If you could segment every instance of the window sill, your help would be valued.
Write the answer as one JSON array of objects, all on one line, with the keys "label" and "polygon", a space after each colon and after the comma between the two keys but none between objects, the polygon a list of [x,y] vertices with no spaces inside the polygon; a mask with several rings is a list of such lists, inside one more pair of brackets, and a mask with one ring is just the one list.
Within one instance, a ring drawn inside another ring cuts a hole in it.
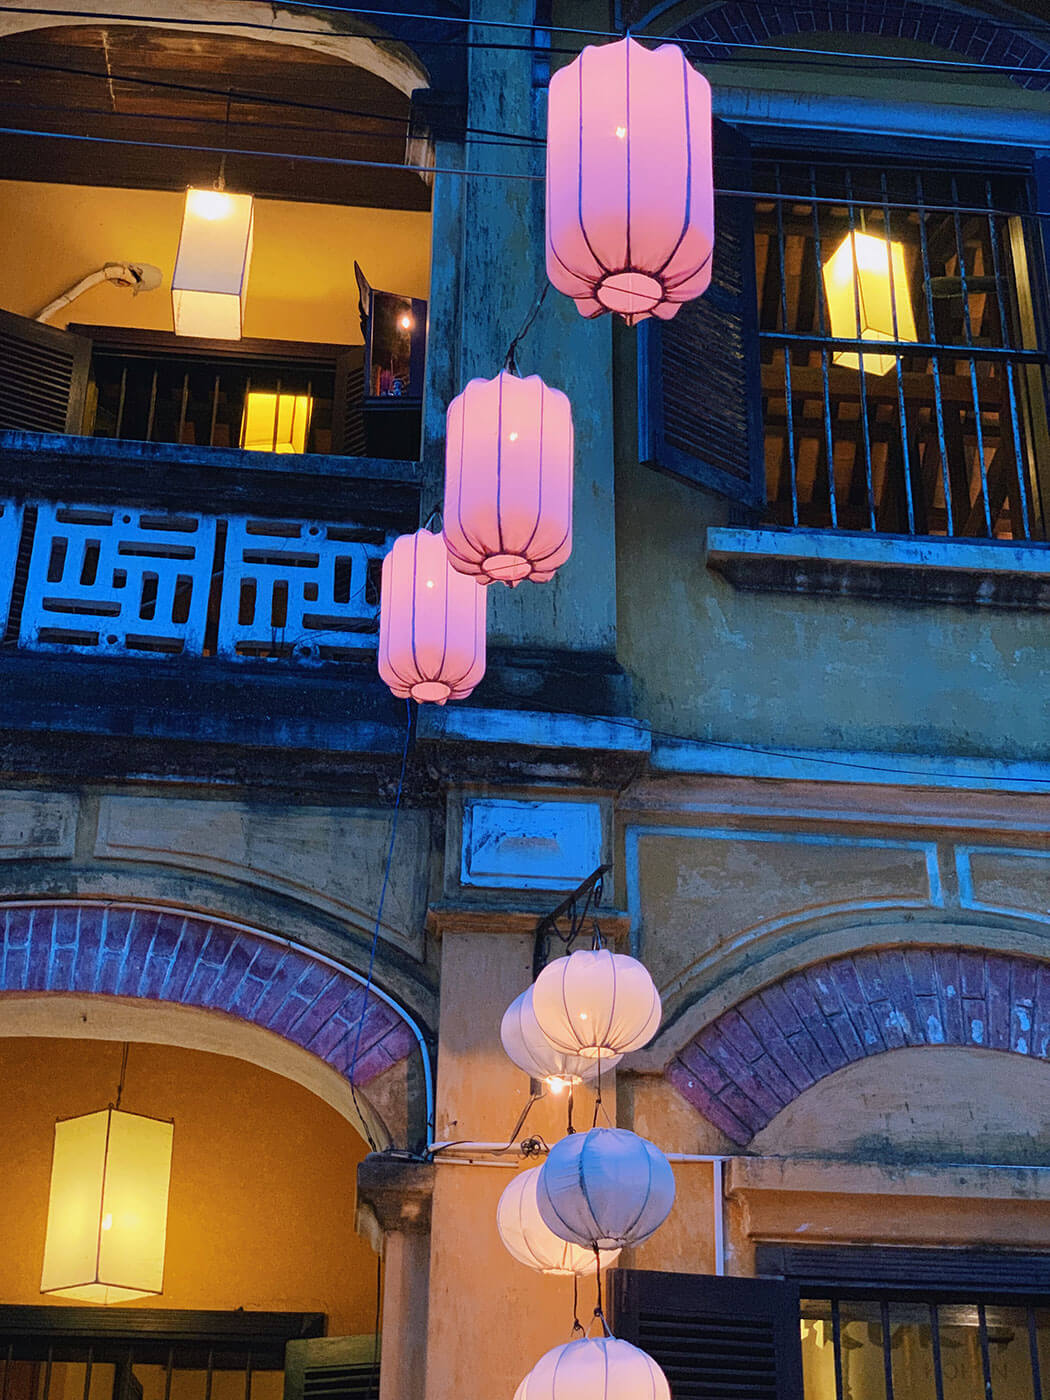
[{"label": "window sill", "polygon": [[1050,610],[1050,547],[1040,543],[894,536],[803,529],[711,527],[707,535],[707,566],[742,590],[892,599],[911,604],[943,603]]}]

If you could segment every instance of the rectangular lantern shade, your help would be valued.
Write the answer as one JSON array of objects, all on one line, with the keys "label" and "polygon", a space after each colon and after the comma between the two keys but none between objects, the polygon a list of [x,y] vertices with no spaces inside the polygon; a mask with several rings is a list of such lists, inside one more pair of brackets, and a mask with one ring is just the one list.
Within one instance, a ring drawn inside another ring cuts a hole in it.
[{"label": "rectangular lantern shade", "polygon": [[246,396],[241,438],[241,448],[286,453],[305,453],[312,403],[311,395],[249,391]]},{"label": "rectangular lantern shade", "polygon": [[253,237],[254,197],[222,191],[190,188],[187,192],[182,227],[172,283],[174,326],[177,334],[210,338],[241,339]]},{"label": "rectangular lantern shade", "polygon": [[[851,232],[824,265],[823,278],[832,336],[842,339],[891,342],[916,342],[917,334],[909,287],[903,244],[863,233]],[[896,366],[896,356],[864,353],[863,360],[864,371],[879,377]],[[860,369],[861,355],[854,350],[834,353],[834,364]]]},{"label": "rectangular lantern shade", "polygon": [[162,1292],[173,1127],[172,1123],[109,1109],[56,1123],[41,1292],[93,1303],[119,1303]]}]

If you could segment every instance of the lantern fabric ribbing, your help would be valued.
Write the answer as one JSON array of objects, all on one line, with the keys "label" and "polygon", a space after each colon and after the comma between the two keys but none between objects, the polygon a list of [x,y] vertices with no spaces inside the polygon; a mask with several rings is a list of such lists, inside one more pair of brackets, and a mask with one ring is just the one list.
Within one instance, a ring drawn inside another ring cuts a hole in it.
[{"label": "lantern fabric ribbing", "polygon": [[670,1389],[663,1371],[648,1354],[628,1342],[612,1337],[575,1340],[554,1348],[543,1356],[518,1387],[513,1400],[670,1400]]},{"label": "lantern fabric ribbing", "polygon": [[532,1007],[538,1026],[552,1046],[564,1052],[601,1060],[643,1047],[659,1028],[662,1011],[660,997],[646,967],[636,959],[603,949],[579,950],[546,965],[532,988]]},{"label": "lantern fabric ribbing", "polygon": [[445,542],[454,568],[485,583],[499,581],[515,586],[525,579],[547,582],[571,554],[574,441],[570,401],[565,394],[546,385],[538,376],[520,378],[505,369],[492,380],[473,379],[451,403],[447,413],[445,493],[443,515]]},{"label": "lantern fabric ribbing", "polygon": [[627,1130],[594,1128],[587,1132],[571,1134],[553,1145],[537,1180],[537,1202],[541,1218],[554,1234],[568,1242],[593,1249],[613,1249],[639,1244],[655,1232],[670,1213],[675,1197],[675,1179],[667,1158],[653,1143]]},{"label": "lantern fabric ribbing", "polygon": [[554,287],[574,299],[581,314],[590,318],[612,310],[632,324],[652,314],[666,320],[676,314],[679,305],[700,295],[710,284],[714,217],[710,86],[676,45],[666,44],[653,51],[627,38],[619,43],[585,48],[579,57],[552,77],[549,85],[547,159],[547,273]]},{"label": "lantern fabric ribbing", "polygon": [[473,580],[451,569],[442,538],[424,529],[398,538],[384,559],[382,569],[378,666],[380,675],[396,697],[441,704],[470,695],[485,673],[486,593]]},{"label": "lantern fabric ribbing", "polygon": [[[520,1262],[544,1274],[561,1275],[592,1276],[597,1270],[595,1251],[562,1240],[547,1227],[540,1214],[537,1199],[537,1183],[541,1168],[535,1167],[518,1173],[503,1191],[497,1209],[497,1226],[502,1242],[512,1256]],[[601,1268],[608,1268],[619,1256],[619,1250],[601,1251]]]},{"label": "lantern fabric ribbing", "polygon": [[521,1069],[534,1078],[546,1080],[553,1089],[595,1078],[600,1071],[612,1068],[622,1057],[614,1055],[597,1059],[569,1053],[551,1045],[537,1023],[532,1002],[532,986],[512,1001],[501,1022],[500,1034],[502,1045],[509,1058]]}]

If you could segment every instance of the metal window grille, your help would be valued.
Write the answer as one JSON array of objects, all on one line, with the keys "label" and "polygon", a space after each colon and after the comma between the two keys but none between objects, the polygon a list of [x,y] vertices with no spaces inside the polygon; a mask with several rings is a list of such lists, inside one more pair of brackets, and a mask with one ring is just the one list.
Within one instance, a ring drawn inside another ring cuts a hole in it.
[{"label": "metal window grille", "polygon": [[[902,534],[1025,539],[1045,537],[1036,464],[1047,459],[1047,344],[1035,250],[1042,248],[1038,220],[1028,209],[1025,180],[1008,174],[841,165],[785,157],[762,159],[754,167],[756,264],[761,348],[768,521],[782,525]],[[875,341],[866,317],[864,281],[854,254],[848,325],[835,312],[824,269],[844,243],[860,237],[900,247],[880,263],[891,306]]]},{"label": "metal window grille", "polygon": [[935,1301],[873,1297],[837,1296],[802,1300],[801,1329],[805,1400],[1042,1400],[1050,1366],[1050,1310],[1020,1300],[1014,1305],[988,1301]]}]

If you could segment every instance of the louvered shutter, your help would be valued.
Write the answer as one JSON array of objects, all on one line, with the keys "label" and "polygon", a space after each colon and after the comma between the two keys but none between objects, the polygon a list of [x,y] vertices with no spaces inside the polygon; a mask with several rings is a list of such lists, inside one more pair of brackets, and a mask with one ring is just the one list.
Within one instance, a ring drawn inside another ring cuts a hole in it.
[{"label": "louvered shutter", "polygon": [[90,372],[91,342],[84,337],[4,311],[0,311],[0,430],[12,430],[78,434],[82,430],[87,386]]},{"label": "louvered shutter", "polygon": [[379,1379],[374,1337],[370,1336],[353,1336],[290,1341],[286,1346],[284,1400],[378,1400]]},{"label": "louvered shutter", "polygon": [[798,1286],[778,1280],[717,1277],[618,1269],[612,1276],[614,1334],[642,1348],[661,1365],[669,1381],[673,1400],[803,1400]]},{"label": "louvered shutter", "polygon": [[363,412],[364,390],[364,347],[351,347],[337,357],[336,364],[332,427],[332,454],[346,456],[366,456],[365,432]]},{"label": "louvered shutter", "polygon": [[[642,462],[676,474],[751,508],[763,505],[765,493],[752,201],[722,194],[715,199],[715,243],[711,284],[704,296],[685,304],[671,321],[647,320],[639,327],[638,353],[639,451]],[[714,122],[715,189],[748,191],[751,187],[749,142],[728,123]]]}]

